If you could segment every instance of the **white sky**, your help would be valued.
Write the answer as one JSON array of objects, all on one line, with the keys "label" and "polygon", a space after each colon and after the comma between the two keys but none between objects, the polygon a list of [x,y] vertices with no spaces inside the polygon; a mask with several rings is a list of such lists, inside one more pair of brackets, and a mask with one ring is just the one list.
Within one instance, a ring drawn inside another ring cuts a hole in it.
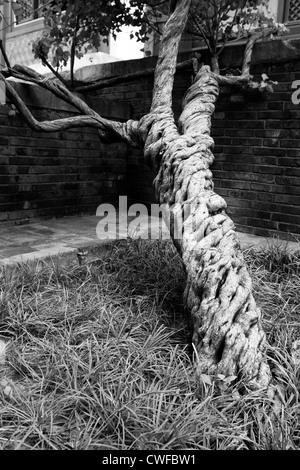
[{"label": "white sky", "polygon": [[143,42],[137,42],[134,38],[130,40],[130,32],[134,29],[131,27],[123,27],[122,32],[118,34],[116,41],[112,39],[110,43],[110,54],[115,57],[125,60],[133,59],[137,58],[141,58],[145,55],[139,50],[143,48]]}]

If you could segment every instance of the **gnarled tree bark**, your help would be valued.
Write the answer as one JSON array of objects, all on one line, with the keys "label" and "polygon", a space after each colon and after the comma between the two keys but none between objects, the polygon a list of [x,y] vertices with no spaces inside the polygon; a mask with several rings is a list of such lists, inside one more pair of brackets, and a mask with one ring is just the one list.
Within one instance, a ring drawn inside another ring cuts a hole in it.
[{"label": "gnarled tree bark", "polygon": [[[176,53],[172,48],[176,42],[176,35],[182,32],[190,1],[183,0],[178,2],[176,10],[166,25],[156,71],[152,106],[148,122],[153,118],[145,143],[144,156],[157,167],[157,175],[154,182],[156,196],[160,204],[164,204],[168,223],[174,238],[174,242],[182,258],[188,276],[185,292],[185,304],[193,323],[193,341],[197,350],[199,372],[212,374],[219,373],[235,376],[253,389],[267,388],[271,380],[271,373],[265,356],[266,338],[261,325],[261,313],[253,298],[251,280],[244,261],[234,224],[226,213],[226,202],[213,191],[212,173],[209,168],[214,159],[212,151],[214,143],[210,135],[211,119],[219,92],[219,82],[249,84],[248,60],[244,60],[245,68],[241,77],[222,77],[212,72],[208,66],[202,66],[196,76],[193,84],[184,97],[182,114],[176,127],[171,108],[171,95],[174,67],[173,58]],[[182,227],[182,237],[178,239],[176,232],[176,220],[186,214]],[[251,45],[246,49],[247,59],[251,53],[254,42],[251,38]]]},{"label": "gnarled tree bark", "polygon": [[198,353],[200,370],[209,374],[220,373],[233,376],[246,381],[251,388],[267,387],[271,378],[270,371],[265,358],[266,339],[260,323],[261,314],[255,303],[252,293],[251,280],[244,261],[233,222],[226,214],[226,202],[213,191],[212,173],[209,168],[213,161],[213,141],[209,134],[211,125],[210,120],[219,90],[219,85],[208,67],[202,67],[198,73],[193,85],[185,96],[184,109],[179,120],[179,133],[174,132],[173,126],[164,127],[163,121],[161,131],[165,147],[155,183],[156,194],[160,203],[166,205],[169,220],[176,222],[177,215],[185,214],[186,217],[182,225],[182,239],[174,240],[183,260],[187,276],[187,283],[185,291],[185,303],[193,324],[193,341]]},{"label": "gnarled tree bark", "polygon": [[155,72],[151,111],[138,122],[130,120],[126,123],[116,123],[102,118],[76,96],[69,92],[63,84],[54,84],[28,69],[19,67],[9,71],[11,75],[37,83],[76,107],[83,115],[75,118],[39,123],[26,107],[4,75],[0,76],[7,84],[8,94],[32,129],[51,132],[58,129],[79,126],[97,126],[101,140],[111,142],[122,140],[135,147],[143,146],[146,161],[156,168],[157,173],[154,184],[157,199],[165,208],[165,215],[175,244],[182,258],[186,270],[187,282],[184,297],[186,307],[191,317],[193,328],[193,341],[197,350],[199,372],[211,374],[221,373],[228,376],[235,376],[252,389],[267,388],[272,380],[265,353],[266,347],[266,337],[261,325],[261,313],[253,298],[251,280],[244,261],[234,224],[226,213],[226,201],[214,192],[211,172],[209,168],[214,159],[212,151],[214,143],[210,135],[211,119],[219,93],[219,84],[250,86],[249,65],[254,42],[258,37],[252,38],[247,47],[242,75],[238,77],[224,77],[212,72],[208,66],[203,66],[197,71],[194,82],[184,97],[182,113],[176,125],[172,110],[172,91],[179,43],[187,18],[191,0],[178,0],[176,7],[166,24],[161,42],[160,52]]}]

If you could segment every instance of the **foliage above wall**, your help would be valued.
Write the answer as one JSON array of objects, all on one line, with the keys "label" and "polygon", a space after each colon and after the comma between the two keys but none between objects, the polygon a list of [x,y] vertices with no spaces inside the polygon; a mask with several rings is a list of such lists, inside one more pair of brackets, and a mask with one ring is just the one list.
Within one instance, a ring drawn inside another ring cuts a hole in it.
[{"label": "foliage above wall", "polygon": [[[148,39],[151,32],[155,31],[161,34],[158,24],[176,6],[176,0],[85,0],[40,0],[38,9],[34,12],[45,19],[45,28],[43,34],[34,42],[32,47],[35,58],[39,59],[55,73],[61,65],[66,66],[69,61],[71,76],[71,81],[73,85],[73,71],[75,57],[80,58],[89,51],[100,49],[101,42],[108,43],[110,37],[115,38],[125,25],[134,28],[130,35],[143,43]],[[259,33],[261,38],[265,35],[270,38],[270,28],[274,28],[274,33],[278,33],[278,27],[282,30],[282,25],[277,25],[269,9],[269,0],[197,0],[192,1],[187,27],[187,31],[205,42],[210,52],[212,57],[218,57],[227,43],[249,37],[254,32]],[[18,9],[20,17],[28,17],[33,14],[32,3],[27,0],[17,0]],[[0,0],[2,4],[9,0]]]}]

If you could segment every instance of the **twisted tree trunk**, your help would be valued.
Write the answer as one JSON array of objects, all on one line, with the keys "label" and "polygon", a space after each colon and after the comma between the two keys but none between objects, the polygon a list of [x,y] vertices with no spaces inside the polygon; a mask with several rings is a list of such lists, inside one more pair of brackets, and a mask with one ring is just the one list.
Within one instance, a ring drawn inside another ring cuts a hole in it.
[{"label": "twisted tree trunk", "polygon": [[[163,152],[157,175],[154,182],[158,202],[165,205],[167,221],[171,229],[175,244],[182,258],[187,273],[187,283],[185,291],[185,305],[191,316],[193,327],[193,340],[198,353],[200,370],[209,374],[220,373],[243,379],[253,388],[267,387],[271,378],[270,371],[265,358],[266,339],[260,323],[261,314],[255,303],[252,293],[251,279],[247,270],[233,222],[226,214],[226,202],[213,191],[212,172],[208,169],[214,159],[212,152],[213,140],[210,136],[211,118],[219,91],[219,86],[209,67],[205,66],[199,70],[194,83],[185,96],[184,109],[179,120],[179,132],[171,121],[162,111],[157,115],[152,134],[156,135],[161,132],[163,144]],[[153,143],[147,142],[145,154],[155,142],[155,138]],[[185,219],[182,224],[182,233],[178,233],[181,218]]]},{"label": "twisted tree trunk", "polygon": [[[141,126],[147,134],[144,150],[146,160],[157,166],[157,175],[154,182],[157,201],[165,206],[165,216],[176,246],[182,258],[186,270],[187,280],[184,298],[186,307],[191,317],[193,328],[193,342],[197,350],[199,371],[211,374],[219,373],[236,377],[254,389],[269,386],[271,375],[265,356],[266,340],[260,321],[261,314],[253,298],[251,280],[245,264],[233,221],[226,215],[226,202],[213,191],[212,172],[208,169],[214,159],[212,151],[214,143],[210,135],[211,119],[219,92],[218,76],[207,66],[202,66],[196,76],[193,84],[184,97],[182,113],[176,126],[171,108],[171,91],[173,86],[174,56],[173,43],[176,43],[176,34],[181,35],[189,6],[189,0],[181,0],[166,25],[156,70],[153,99],[151,111]],[[183,218],[182,233],[177,232]]]},{"label": "twisted tree trunk", "polygon": [[77,108],[82,116],[38,123],[2,72],[0,77],[6,84],[8,94],[30,127],[37,131],[51,132],[78,126],[90,126],[98,128],[101,139],[106,142],[123,141],[134,147],[143,146],[146,161],[156,168],[157,172],[154,184],[157,201],[165,206],[165,216],[176,246],[182,258],[186,270],[187,280],[184,298],[186,307],[191,317],[193,328],[193,341],[197,350],[199,373],[221,373],[227,376],[235,376],[251,388],[267,388],[271,380],[271,373],[265,356],[266,340],[260,321],[261,315],[252,294],[251,280],[246,267],[232,220],[226,215],[226,202],[213,191],[212,172],[208,169],[214,159],[212,151],[214,142],[210,135],[211,119],[219,93],[219,83],[249,85],[249,66],[254,42],[259,36],[253,37],[247,46],[242,75],[238,77],[224,77],[212,72],[208,66],[202,66],[197,72],[194,82],[184,97],[182,113],[176,125],[172,110],[172,91],[177,59],[178,45],[186,23],[191,0],[177,0],[175,11],[170,17],[165,27],[155,74],[151,111],[138,122],[130,120],[125,123],[113,122],[102,118],[77,96],[69,92],[63,84],[54,83],[25,67],[8,68],[6,74],[36,83]]}]

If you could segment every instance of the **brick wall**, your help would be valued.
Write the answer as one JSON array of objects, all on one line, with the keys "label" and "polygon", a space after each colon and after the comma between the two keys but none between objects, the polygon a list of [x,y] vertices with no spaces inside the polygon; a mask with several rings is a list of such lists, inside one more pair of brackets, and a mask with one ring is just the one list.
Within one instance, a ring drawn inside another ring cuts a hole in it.
[{"label": "brick wall", "polygon": [[[215,140],[215,160],[213,168],[216,191],[225,198],[229,207],[228,211],[240,230],[258,235],[267,236],[273,235],[282,238],[300,239],[300,106],[292,103],[292,94],[296,91],[292,87],[293,82],[300,79],[300,40],[288,43],[281,41],[272,41],[264,45],[258,45],[254,57],[254,65],[251,70],[257,80],[263,72],[279,84],[274,87],[274,93],[231,93],[227,90],[223,90],[214,115],[212,136]],[[225,61],[234,62],[232,49]]]},{"label": "brick wall", "polygon": [[227,91],[222,94],[214,115],[212,135],[215,140],[215,159],[213,170],[216,191],[227,200],[229,208],[228,212],[241,230],[263,236],[276,235],[285,239],[291,234],[300,234],[300,107],[293,104],[291,100],[292,91],[291,86],[293,80],[300,79],[300,62],[256,67],[256,73],[265,71],[269,77],[280,82],[273,94],[254,95],[236,94],[232,95]]},{"label": "brick wall", "polygon": [[[98,205],[103,202],[114,202],[120,194],[124,193],[124,183],[126,172],[126,161],[127,147],[123,144],[116,144],[109,146],[101,144],[96,130],[89,128],[81,128],[55,133],[36,133],[29,128],[18,114],[12,116],[10,103],[0,106],[0,221],[14,221],[22,224],[30,219],[42,217],[56,217],[87,212],[95,213]],[[36,87],[23,84],[15,84],[20,94],[27,104],[34,103],[30,108],[38,120],[55,119],[75,115],[76,111],[70,106],[57,100],[50,94]],[[129,106],[110,104],[107,100],[93,99],[91,103],[96,111],[101,109],[105,117],[124,119],[129,118]]]},{"label": "brick wall", "polygon": [[[222,89],[213,120],[212,133],[215,143],[213,171],[216,191],[226,199],[229,212],[239,230],[265,236],[275,235],[284,238],[293,238],[300,235],[300,105],[292,104],[292,83],[300,78],[300,40],[286,42],[279,40],[255,46],[252,71],[257,76],[266,72],[270,78],[279,82],[273,94],[246,94],[226,89]],[[131,201],[149,203],[154,201],[152,182],[155,174],[143,163],[142,151],[129,149],[122,145],[104,145],[99,143],[97,132],[89,129],[82,129],[53,134],[34,134],[19,117],[7,116],[10,106],[1,107],[0,124],[0,220],[20,220],[31,217],[58,215],[88,211],[95,212],[97,205],[103,201],[115,199],[118,194],[127,194]],[[150,110],[153,82],[153,76],[98,91],[95,96],[90,96],[90,102],[106,117],[138,119]],[[94,68],[98,76],[122,75],[154,66],[157,58],[152,58],[106,64]],[[176,73],[173,97],[175,117],[179,115],[181,102],[184,92],[191,83],[191,74],[188,70]],[[221,68],[241,66],[242,45],[225,49]],[[50,118],[71,114],[71,110],[58,110],[49,97]],[[49,118],[48,112],[41,108],[45,101],[44,94],[39,107],[33,108],[37,116]],[[193,54],[180,54],[179,61],[185,60]],[[115,108],[101,104],[104,98],[103,103],[117,103]],[[32,95],[27,93],[27,99],[31,101]]]},{"label": "brick wall", "polygon": [[[215,161],[212,167],[216,191],[225,198],[228,204],[228,211],[239,230],[263,236],[278,236],[282,239],[300,237],[300,106],[292,103],[292,83],[296,80],[300,80],[300,40],[288,42],[277,40],[255,46],[252,71],[257,79],[264,72],[273,80],[279,82],[274,93],[243,93],[222,88],[212,124],[212,135],[215,141]],[[155,174],[144,165],[141,151],[132,150],[129,155],[127,171],[127,193],[132,201],[150,203],[154,201],[152,182]],[[123,84],[109,89],[109,97],[117,96],[118,100],[131,103],[132,109],[132,116],[138,119],[150,109],[153,78],[149,78],[129,84]],[[175,117],[179,116],[181,100],[186,89],[191,83],[190,71],[176,73],[173,97]],[[109,71],[109,64],[102,73],[115,75],[140,70],[142,64],[145,69],[155,64],[154,58],[146,60],[112,64],[113,70]],[[228,66],[240,67],[243,50],[242,46],[226,48],[220,68]],[[182,54],[179,60],[186,60],[190,55]],[[104,96],[108,90],[100,90],[97,95]],[[203,52],[203,61],[207,60]]]},{"label": "brick wall", "polygon": [[[130,83],[121,84],[110,88],[97,91],[97,96],[104,97],[111,99],[115,98],[122,103],[129,103],[131,107],[131,115],[132,119],[139,119],[146,114],[150,110],[154,80],[152,75],[147,77]],[[154,172],[144,163],[142,151],[134,149],[129,149],[127,168],[127,194],[129,199],[133,202],[141,202],[147,204],[154,202],[154,195],[152,183],[155,176]],[[156,66],[156,57],[150,57],[146,59],[112,63],[101,66],[101,70],[103,78],[116,75],[127,74]],[[175,114],[178,117],[180,113],[182,97],[192,82],[191,72],[185,71],[176,73],[173,91],[173,106]],[[179,61],[183,61],[188,59],[194,54],[186,53],[181,53],[179,57]]]}]

